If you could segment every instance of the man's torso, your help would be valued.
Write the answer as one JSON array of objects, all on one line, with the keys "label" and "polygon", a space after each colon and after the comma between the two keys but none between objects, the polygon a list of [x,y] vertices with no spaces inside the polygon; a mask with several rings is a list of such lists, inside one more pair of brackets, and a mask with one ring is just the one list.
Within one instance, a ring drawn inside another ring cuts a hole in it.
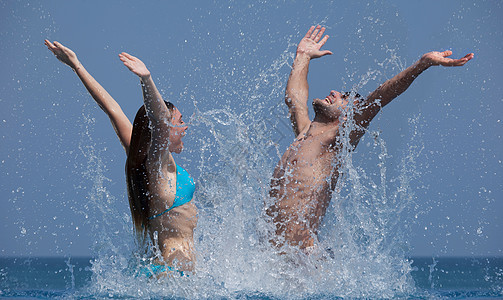
[{"label": "man's torso", "polygon": [[[335,144],[338,128],[333,128],[332,130],[313,136],[301,134],[287,149],[274,171],[271,183],[270,195],[276,203],[267,208],[267,214],[272,218],[276,228],[276,235],[290,244],[306,248],[314,245],[315,237],[319,225],[330,201],[332,192],[339,177],[337,155],[340,151],[340,147]],[[280,240],[274,242],[279,245],[284,243]]]}]

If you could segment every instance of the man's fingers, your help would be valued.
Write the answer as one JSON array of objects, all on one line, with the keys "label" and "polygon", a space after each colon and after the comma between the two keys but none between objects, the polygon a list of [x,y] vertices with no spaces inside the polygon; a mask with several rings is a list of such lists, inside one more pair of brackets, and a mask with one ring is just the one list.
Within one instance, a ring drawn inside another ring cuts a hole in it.
[{"label": "man's fingers", "polygon": [[441,65],[449,67],[450,66],[461,66],[465,64],[468,60],[465,58],[458,59],[454,59],[444,58],[440,63]]},{"label": "man's fingers", "polygon": [[327,35],[318,43],[320,44],[320,48],[325,44],[329,37],[329,35]]},{"label": "man's fingers", "polygon": [[310,37],[311,39],[315,39],[316,36],[318,32],[321,27],[320,25],[317,25],[315,29],[312,33]]},{"label": "man's fingers", "polygon": [[461,66],[465,64],[467,64],[465,63],[469,61],[469,59],[465,57],[460,59],[459,59],[455,61],[456,65],[457,66]]},{"label": "man's fingers", "polygon": [[468,59],[466,60],[470,60],[474,57],[474,53],[470,53],[466,55],[462,58]]},{"label": "man's fingers", "polygon": [[321,56],[330,55],[332,55],[332,52],[328,50],[325,50],[321,52]]},{"label": "man's fingers", "polygon": [[322,27],[316,36],[314,40],[316,42],[318,42],[321,38],[322,37],[324,32],[325,32],[325,27]]},{"label": "man's fingers", "polygon": [[452,62],[451,62],[450,66],[462,66],[468,61],[465,59],[458,59],[460,60],[456,60]]},{"label": "man's fingers", "polygon": [[311,26],[307,33],[306,32],[305,38],[310,38],[311,35],[315,27],[316,26]]},{"label": "man's fingers", "polygon": [[467,60],[461,59],[454,59],[446,58],[445,61],[447,66],[459,66],[463,65],[466,61]]},{"label": "man's fingers", "polygon": [[443,61],[442,65],[447,66],[462,66],[465,64],[474,57],[474,53],[470,53],[459,59],[451,59],[445,58],[445,61]]},{"label": "man's fingers", "polygon": [[452,51],[448,50],[447,51],[441,52],[441,54],[443,57],[447,57],[451,55],[452,55]]}]

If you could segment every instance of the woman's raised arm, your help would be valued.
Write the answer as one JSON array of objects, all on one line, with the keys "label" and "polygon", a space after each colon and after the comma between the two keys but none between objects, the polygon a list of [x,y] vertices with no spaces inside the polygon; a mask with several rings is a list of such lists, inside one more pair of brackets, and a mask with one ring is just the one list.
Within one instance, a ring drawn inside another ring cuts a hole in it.
[{"label": "woman's raised arm", "polygon": [[150,72],[141,60],[127,53],[124,52],[118,55],[120,59],[128,69],[136,75],[140,77],[143,91],[145,106],[149,119],[153,126],[152,137],[155,142],[154,145],[161,147],[167,146],[169,137],[169,133],[172,125],[171,114],[154,83],[151,76]]},{"label": "woman's raised arm", "polygon": [[99,106],[108,116],[117,135],[127,154],[128,154],[132,131],[133,126],[119,105],[99,83],[90,75],[77,58],[76,54],[70,49],[57,42],[52,43],[45,39],[45,44],[48,48],[59,60],[73,69],[76,73],[88,91]]}]

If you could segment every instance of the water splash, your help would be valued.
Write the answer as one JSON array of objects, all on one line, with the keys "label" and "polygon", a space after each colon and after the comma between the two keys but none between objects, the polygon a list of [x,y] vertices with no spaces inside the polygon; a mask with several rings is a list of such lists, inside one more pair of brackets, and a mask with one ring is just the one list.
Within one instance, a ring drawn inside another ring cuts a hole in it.
[{"label": "water splash", "polygon": [[[188,277],[169,276],[155,280],[134,277],[135,264],[143,258],[136,254],[129,216],[117,219],[113,203],[121,201],[106,191],[109,180],[103,174],[104,166],[99,153],[88,140],[80,148],[89,161],[89,167],[83,176],[94,183],[88,198],[90,210],[94,206],[95,234],[97,238],[92,283],[87,291],[78,291],[79,295],[100,295],[108,297],[155,297],[172,296],[192,298],[197,297],[234,297],[257,294],[288,298],[314,296],[325,294],[343,297],[390,297],[409,294],[415,290],[411,277],[411,262],[405,258],[402,212],[409,209],[414,197],[409,185],[415,177],[415,159],[423,148],[413,140],[399,167],[400,176],[388,179],[386,144],[377,131],[368,132],[365,138],[379,169],[377,176],[371,176],[356,162],[348,139],[350,127],[343,134],[345,146],[340,157],[343,176],[339,182],[330,207],[320,229],[320,247],[309,255],[293,251],[286,255],[277,255],[267,242],[270,223],[264,222],[264,206],[268,199],[269,182],[274,165],[281,153],[277,140],[278,126],[287,121],[286,111],[277,106],[270,109],[251,109],[258,106],[267,107],[262,101],[282,93],[286,75],[278,75],[281,69],[291,64],[292,56],[286,51],[252,81],[254,88],[243,96],[250,100],[244,112],[239,113],[230,109],[197,110],[190,119],[191,130],[200,132],[199,138],[193,138],[186,144],[201,150],[197,164],[200,175],[195,200],[199,208],[199,222],[196,229],[197,271]],[[381,74],[379,70],[370,70],[354,87],[361,88],[372,78]],[[92,119],[86,116],[85,120],[92,126]],[[391,59],[385,64],[398,62]],[[88,131],[84,138],[90,139]]]},{"label": "water splash", "polygon": [[[342,134],[345,147],[338,159],[342,162],[341,175],[326,216],[320,228],[319,247],[309,255],[294,250],[286,255],[277,255],[268,243],[271,224],[265,222],[264,213],[272,170],[279,159],[291,134],[287,111],[283,101],[284,88],[293,59],[293,50],[298,36],[285,38],[286,47],[267,68],[236,69],[237,62],[222,60],[223,55],[210,63],[210,68],[214,75],[204,96],[216,103],[229,103],[230,99],[238,101],[240,105],[206,108],[198,99],[197,93],[184,92],[183,97],[192,99],[195,110],[189,121],[191,134],[184,138],[188,152],[196,157],[189,162],[192,167],[197,166],[198,174],[195,201],[199,209],[199,220],[195,234],[197,254],[196,273],[186,277],[171,276],[152,280],[134,277],[135,267],[143,257],[137,254],[129,216],[116,217],[117,202],[124,206],[127,201],[108,192],[109,179],[105,177],[99,150],[95,149],[88,133],[84,136],[87,140],[81,148],[90,163],[84,176],[93,183],[88,199],[96,240],[92,281],[88,289],[77,292],[76,296],[133,297],[237,298],[243,295],[263,295],[282,298],[315,297],[349,297],[388,298],[410,294],[415,290],[411,275],[411,263],[406,257],[406,248],[403,212],[411,209],[414,196],[409,184],[416,178],[415,161],[422,149],[420,137],[415,133],[398,168],[397,176],[390,176],[386,143],[377,130],[369,130],[362,142],[372,161],[377,162],[377,173],[371,174],[362,167],[349,143],[349,132],[356,124],[350,124]],[[384,46],[385,58],[378,60],[360,77],[353,75],[343,76],[343,85],[359,91],[403,68],[404,64],[396,54],[398,50],[389,43]],[[201,59],[194,59],[189,63],[188,70],[200,69]],[[360,30],[360,45],[369,36],[368,32]],[[351,50],[344,58],[355,61],[351,55],[361,55]],[[203,45],[204,37],[195,35],[194,41]],[[237,76],[241,78],[233,84],[232,79]],[[373,24],[380,21],[366,18]],[[150,252],[155,254],[155,242]],[[242,31],[239,37],[248,35]],[[348,114],[355,113],[351,107]]]}]

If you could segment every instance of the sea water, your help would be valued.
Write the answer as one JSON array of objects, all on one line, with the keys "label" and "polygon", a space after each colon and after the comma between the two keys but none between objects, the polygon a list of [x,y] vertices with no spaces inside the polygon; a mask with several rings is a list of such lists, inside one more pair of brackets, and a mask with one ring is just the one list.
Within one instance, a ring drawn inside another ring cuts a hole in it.
[{"label": "sea water", "polygon": [[[95,294],[87,292],[92,284],[92,265],[96,258],[88,257],[56,258],[18,258],[0,258],[0,297],[7,298],[23,298],[42,299],[62,297],[67,298],[123,298],[138,297],[142,294],[118,295],[112,291]],[[403,297],[413,299],[437,299],[492,298],[497,299],[503,297],[502,283],[503,269],[503,258],[483,257],[476,258],[472,257],[411,257],[412,269],[411,274],[416,287],[414,292]],[[228,296],[229,298],[262,299],[279,299],[282,295],[255,291],[241,291]],[[310,296],[313,298],[326,299],[338,299],[341,295],[321,292]],[[156,295],[150,294],[154,298],[177,298],[166,291],[164,295],[160,293]],[[156,282],[152,284],[162,285],[166,282]],[[297,294],[298,298],[302,298],[303,294]]]}]

